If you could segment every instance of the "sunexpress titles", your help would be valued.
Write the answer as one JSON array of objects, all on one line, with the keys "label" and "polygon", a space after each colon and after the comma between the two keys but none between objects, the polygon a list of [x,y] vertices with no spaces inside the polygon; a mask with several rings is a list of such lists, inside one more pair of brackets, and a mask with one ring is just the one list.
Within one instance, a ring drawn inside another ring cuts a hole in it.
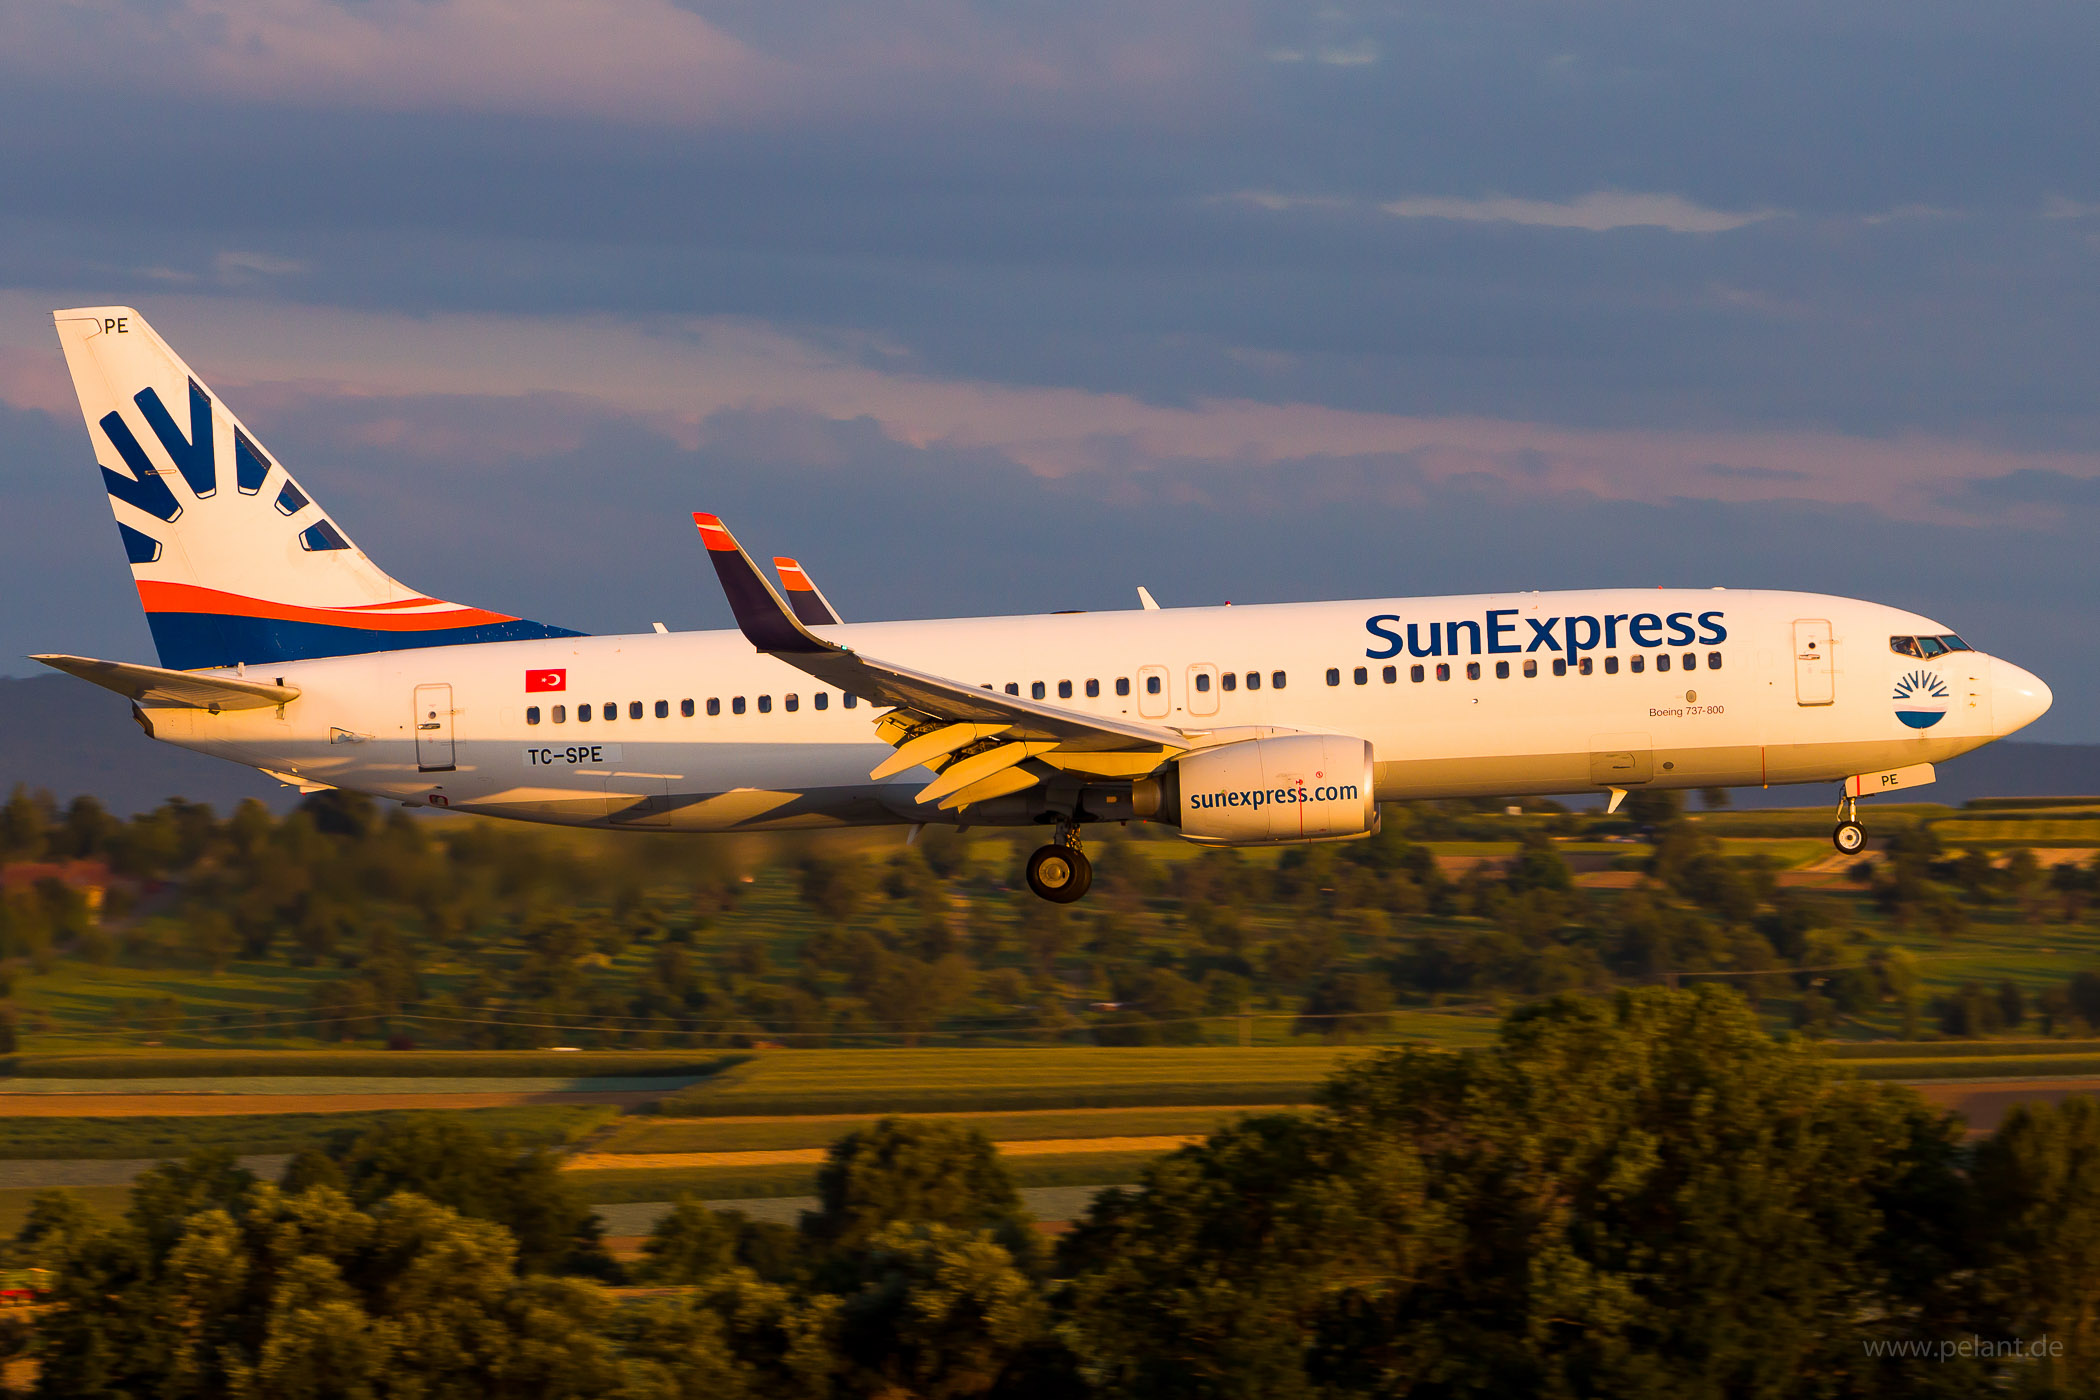
[{"label": "sunexpress titles", "polygon": [[1545,650],[1573,657],[1583,652],[1624,646],[1642,648],[1719,644],[1727,639],[1722,611],[1635,612],[1538,618],[1524,616],[1519,608],[1487,610],[1483,618],[1404,624],[1398,615],[1382,614],[1367,618],[1366,629],[1377,641],[1364,652],[1371,659],[1389,659],[1403,654],[1418,657],[1513,654]]}]

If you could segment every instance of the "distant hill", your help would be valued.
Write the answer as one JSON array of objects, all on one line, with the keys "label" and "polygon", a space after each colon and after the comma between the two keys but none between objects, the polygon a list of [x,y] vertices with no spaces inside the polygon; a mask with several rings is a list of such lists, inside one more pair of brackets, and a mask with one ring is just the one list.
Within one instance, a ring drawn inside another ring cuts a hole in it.
[{"label": "distant hill", "polygon": [[63,802],[80,793],[92,794],[121,816],[153,808],[172,795],[209,803],[223,815],[248,796],[257,798],[279,811],[296,804],[297,792],[253,770],[148,739],[132,720],[130,704],[122,697],[67,676],[55,674],[24,679],[0,678],[0,795],[20,784],[47,789]]},{"label": "distant hill", "polygon": [[[209,803],[223,813],[248,796],[282,811],[297,802],[296,792],[254,771],[147,739],[132,720],[128,703],[111,693],[56,674],[24,679],[0,678],[0,795],[19,783],[48,789],[62,800],[81,792],[91,793],[121,815],[152,808],[171,795]],[[1938,783],[1913,795],[1916,799],[1956,805],[1978,797],[2100,795],[2100,746],[2001,742],[1941,767]],[[1739,807],[1797,806],[1835,803],[1834,788],[1813,785],[1770,789],[1735,789],[1732,803]]]}]

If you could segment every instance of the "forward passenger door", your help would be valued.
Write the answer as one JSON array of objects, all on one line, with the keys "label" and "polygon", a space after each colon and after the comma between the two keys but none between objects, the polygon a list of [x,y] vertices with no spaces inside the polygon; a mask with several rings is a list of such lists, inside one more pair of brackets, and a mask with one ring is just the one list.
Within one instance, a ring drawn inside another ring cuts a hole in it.
[{"label": "forward passenger door", "polygon": [[1797,701],[1802,707],[1834,704],[1834,673],[1832,663],[1832,630],[1829,620],[1797,620],[1794,624],[1794,646]]}]

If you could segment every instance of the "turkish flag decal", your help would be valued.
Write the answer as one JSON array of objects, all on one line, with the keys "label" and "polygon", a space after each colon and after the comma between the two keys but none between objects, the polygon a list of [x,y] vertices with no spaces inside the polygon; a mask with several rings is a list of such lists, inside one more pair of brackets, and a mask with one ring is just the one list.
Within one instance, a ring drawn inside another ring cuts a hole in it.
[{"label": "turkish flag decal", "polygon": [[565,691],[567,674],[566,669],[545,669],[529,671],[525,673],[525,689],[527,693]]}]

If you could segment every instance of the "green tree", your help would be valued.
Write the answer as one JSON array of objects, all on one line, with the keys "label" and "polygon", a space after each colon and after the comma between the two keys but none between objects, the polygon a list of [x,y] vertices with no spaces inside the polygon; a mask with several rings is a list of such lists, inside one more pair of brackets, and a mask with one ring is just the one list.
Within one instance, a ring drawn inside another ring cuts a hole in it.
[{"label": "green tree", "polygon": [[2085,1096],[2072,1096],[2055,1105],[2017,1105],[1997,1132],[1977,1146],[1972,1171],[1974,1187],[1973,1222],[1980,1296],[2005,1336],[2047,1336],[2065,1344],[2062,1358],[2040,1363],[2045,1379],[2065,1388],[2062,1393],[2087,1393],[2100,1357],[2100,1105]]},{"label": "green tree", "polygon": [[817,1179],[819,1209],[803,1218],[804,1232],[835,1250],[861,1249],[887,1226],[900,1222],[944,1225],[967,1230],[988,1229],[1023,1258],[1033,1257],[1033,1220],[1023,1208],[1012,1178],[989,1138],[977,1130],[940,1123],[890,1117],[845,1135],[832,1144]]},{"label": "green tree", "polygon": [[731,1267],[736,1263],[737,1234],[733,1224],[692,1196],[681,1196],[670,1211],[656,1223],[643,1247],[645,1260],[636,1272],[643,1281],[660,1284],[696,1284]]},{"label": "green tree", "polygon": [[1017,1371],[1026,1371],[1041,1389],[1047,1370],[1069,1371],[1069,1362],[1050,1344],[1048,1310],[1035,1282],[986,1231],[970,1232],[936,1224],[897,1223],[875,1235],[857,1261],[863,1281],[860,1289],[845,1299],[837,1317],[839,1358],[851,1369],[845,1383],[852,1392],[873,1396],[910,1396],[949,1400],[994,1393]]},{"label": "green tree", "polygon": [[1846,1080],[1805,1048],[1771,1042],[1738,996],[1711,986],[1549,1001],[1515,1013],[1492,1048],[1472,1055],[1400,1051],[1353,1064],[1325,1086],[1319,1115],[1248,1120],[1147,1169],[1142,1196],[1108,1195],[1070,1238],[1062,1264],[1073,1277],[1072,1343],[1107,1394],[1162,1396],[1491,1394],[1792,1396],[1822,1390],[1902,1392],[1919,1378],[1876,1370],[1860,1343],[1876,1336],[1925,1336],[1945,1318],[1961,1196],[1954,1127],[1903,1089]]},{"label": "green tree", "polygon": [[503,1225],[514,1241],[519,1268],[530,1272],[569,1271],[609,1276],[612,1265],[600,1242],[602,1226],[575,1186],[562,1175],[558,1158],[547,1149],[510,1147],[460,1119],[435,1114],[415,1114],[374,1127],[342,1146],[338,1161],[353,1199],[369,1206],[399,1192],[410,1192],[469,1216]]}]

